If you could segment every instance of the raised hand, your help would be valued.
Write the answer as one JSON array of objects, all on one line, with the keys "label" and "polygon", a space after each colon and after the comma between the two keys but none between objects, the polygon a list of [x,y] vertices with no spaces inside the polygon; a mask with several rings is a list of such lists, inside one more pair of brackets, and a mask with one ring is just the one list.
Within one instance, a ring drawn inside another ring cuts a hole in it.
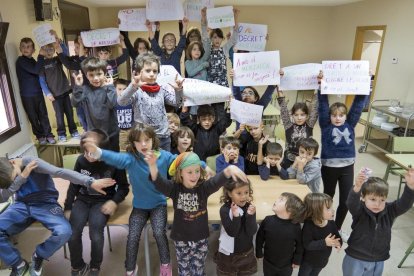
[{"label": "raised hand", "polygon": [[110,178],[102,178],[104,179],[93,180],[95,181],[91,184],[91,188],[100,193],[104,195],[106,195],[106,193],[103,189],[107,188],[108,187],[112,186],[116,183],[115,180],[114,180]]},{"label": "raised hand", "polygon": [[38,165],[36,161],[37,160],[31,160],[33,161],[29,162],[21,173],[21,177],[26,178],[28,178],[30,174]]},{"label": "raised hand", "polygon": [[81,140],[82,145],[85,150],[89,153],[95,154],[98,150],[99,149],[94,138],[85,138]]},{"label": "raised hand", "polygon": [[114,82],[113,77],[110,73],[109,76],[105,78],[104,85],[113,85]]},{"label": "raised hand", "polygon": [[406,184],[411,190],[414,190],[414,169],[412,168],[410,168],[407,172],[405,176]]},{"label": "raised hand", "polygon": [[254,215],[256,213],[256,209],[255,204],[254,206],[251,202],[247,210],[247,214],[252,215]]},{"label": "raised hand", "polygon": [[269,137],[269,135],[267,135],[263,137],[259,140],[259,145],[262,146],[268,141]]},{"label": "raised hand", "polygon": [[176,74],[175,83],[171,84],[170,82],[169,85],[171,85],[175,90],[176,91],[182,91],[183,89],[183,84],[185,80],[185,78],[184,78],[180,80],[178,77],[180,75]]},{"label": "raised hand", "polygon": [[147,83],[142,81],[141,79],[141,75],[140,73],[136,74],[135,70],[133,73],[131,84],[132,82],[133,87],[137,89],[141,87],[142,85],[146,85]]},{"label": "raised hand", "polygon": [[223,172],[226,177],[229,178],[231,177],[234,181],[239,181],[248,182],[248,180],[246,174],[236,166],[232,165],[231,165],[227,167],[226,167]]},{"label": "raised hand", "polygon": [[75,85],[80,86],[84,85],[83,84],[83,76],[81,70],[80,71],[79,69],[78,74],[73,73],[72,75],[73,79],[74,77]]},{"label": "raised hand", "polygon": [[151,166],[156,165],[157,157],[152,150],[151,150],[147,152],[144,158],[144,159],[149,166]]}]

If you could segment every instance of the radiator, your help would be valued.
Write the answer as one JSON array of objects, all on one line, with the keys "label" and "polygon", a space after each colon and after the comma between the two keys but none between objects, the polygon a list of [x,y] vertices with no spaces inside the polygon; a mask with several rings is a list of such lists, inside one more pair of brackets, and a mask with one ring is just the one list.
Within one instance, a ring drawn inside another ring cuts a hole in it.
[{"label": "radiator", "polygon": [[37,151],[35,146],[33,143],[29,143],[24,145],[14,152],[9,154],[8,153],[8,158],[12,159],[13,158],[18,158],[26,156],[33,156],[38,157]]}]

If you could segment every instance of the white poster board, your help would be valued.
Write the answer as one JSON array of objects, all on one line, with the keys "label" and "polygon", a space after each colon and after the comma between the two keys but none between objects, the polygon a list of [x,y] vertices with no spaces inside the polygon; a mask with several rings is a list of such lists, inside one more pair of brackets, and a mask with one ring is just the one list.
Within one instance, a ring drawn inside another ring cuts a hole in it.
[{"label": "white poster board", "polygon": [[370,95],[370,88],[371,78],[369,75],[369,61],[359,60],[353,61],[322,61],[323,78],[321,84],[321,94],[332,94],[363,95]]},{"label": "white poster board", "polygon": [[[130,9],[120,10],[118,13],[118,18],[120,22],[119,26],[119,30],[124,31],[146,31],[148,30],[145,24],[147,19],[146,16],[146,10],[145,8],[142,8],[138,9]],[[154,24],[153,27],[154,32],[156,27]]]},{"label": "white poster board", "polygon": [[183,96],[185,99],[184,106],[190,106],[208,104],[215,103],[224,102],[229,100],[231,96],[231,89],[228,87],[221,86],[210,82],[201,80],[186,78],[183,84]]},{"label": "white poster board", "polygon": [[256,127],[260,126],[262,119],[263,110],[263,106],[259,105],[251,104],[240,101],[233,99],[232,99],[230,104],[230,108],[231,118],[235,120],[241,124],[245,124],[249,126],[256,126]]},{"label": "white poster board", "polygon": [[184,11],[183,6],[180,0],[146,0],[146,18],[152,22],[157,21],[163,21],[182,20],[184,16]]},{"label": "white poster board", "polygon": [[306,64],[295,65],[283,68],[284,74],[281,78],[279,89],[284,90],[311,90],[318,89],[319,87],[317,76],[319,75],[320,70],[322,70],[322,65],[315,63],[310,63]]},{"label": "white poster board", "polygon": [[242,23],[238,23],[237,36],[238,34],[237,40],[237,44],[236,48],[239,50],[256,51],[264,51],[266,45],[267,25],[256,24]]},{"label": "white poster board", "polygon": [[279,51],[265,51],[267,52],[245,53],[235,53],[233,61],[234,77],[234,86],[276,85],[280,83],[280,77],[279,73],[280,67],[280,62]]},{"label": "white poster board", "polygon": [[232,6],[224,6],[226,7],[214,8],[208,8],[207,11],[207,24],[209,28],[213,29],[217,28],[230,27],[235,25],[234,17],[233,8]]},{"label": "white poster board", "polygon": [[184,3],[184,8],[185,16],[190,20],[188,21],[196,22],[200,22],[201,20],[201,12],[202,8],[206,7],[209,8],[214,8],[214,1],[212,0],[186,0]]},{"label": "white poster board", "polygon": [[183,79],[182,78],[181,76],[175,68],[174,66],[170,65],[161,65],[160,67],[160,71],[157,77],[157,82],[160,86],[162,85],[166,85],[175,83],[177,75],[179,80]]},{"label": "white poster board", "polygon": [[57,41],[56,40],[55,36],[51,35],[50,32],[52,29],[52,28],[51,24],[47,23],[38,26],[32,30],[33,35],[36,42],[40,47],[44,46],[51,43],[55,43]]},{"label": "white poster board", "polygon": [[81,32],[81,35],[84,46],[89,47],[93,47],[108,46],[112,45],[119,44],[120,40],[119,38],[120,34],[119,29],[115,28],[107,28],[103,29],[98,29],[90,31]]}]

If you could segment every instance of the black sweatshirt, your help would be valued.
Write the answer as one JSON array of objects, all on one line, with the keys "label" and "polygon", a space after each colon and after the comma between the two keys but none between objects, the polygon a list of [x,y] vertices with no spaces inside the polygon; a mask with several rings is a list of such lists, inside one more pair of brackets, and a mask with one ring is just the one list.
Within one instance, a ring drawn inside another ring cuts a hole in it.
[{"label": "black sweatshirt", "polygon": [[[267,261],[278,268],[283,268],[287,266],[291,266],[293,264],[300,265],[301,263],[303,252],[301,227],[299,223],[295,224],[290,220],[281,219],[275,215],[265,217],[260,226],[256,236],[256,257],[260,258],[264,257]],[[264,249],[264,255],[263,252],[263,247]]]},{"label": "black sweatshirt", "polygon": [[[326,246],[325,238],[330,234],[334,234],[336,238],[340,237],[336,224],[333,220],[329,220],[326,226],[322,227],[317,226],[310,220],[306,220],[303,227],[302,232],[303,246],[305,250],[303,258],[302,263],[308,263],[313,267],[322,268],[326,266],[328,262],[329,257],[332,251],[332,247]],[[341,244],[342,246],[342,240],[340,240]]]}]

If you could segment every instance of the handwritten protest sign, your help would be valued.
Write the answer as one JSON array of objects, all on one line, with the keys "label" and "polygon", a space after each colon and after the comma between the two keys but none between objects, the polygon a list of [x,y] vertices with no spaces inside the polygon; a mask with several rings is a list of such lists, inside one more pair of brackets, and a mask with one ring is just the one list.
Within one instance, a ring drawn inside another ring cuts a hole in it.
[{"label": "handwritten protest sign", "polygon": [[279,73],[280,67],[280,62],[279,51],[266,51],[268,52],[245,53],[235,53],[234,56],[233,66],[234,70],[234,82],[235,86],[261,85],[278,84],[280,83],[280,77]]},{"label": "handwritten protest sign", "polygon": [[249,126],[260,126],[262,119],[263,110],[263,106],[259,105],[251,104],[240,101],[233,99],[230,104],[230,108],[231,118],[235,120],[241,124],[245,124]]},{"label": "handwritten protest sign", "polygon": [[213,29],[216,28],[220,28],[234,26],[235,24],[234,18],[233,7],[231,6],[224,6],[226,7],[214,8],[208,8],[207,11],[207,23],[208,27]]},{"label": "handwritten protest sign", "polygon": [[160,85],[166,85],[170,84],[175,83],[177,75],[179,80],[183,79],[173,65],[161,65],[160,67],[160,71],[157,77],[157,83]]},{"label": "handwritten protest sign", "polygon": [[[145,8],[141,8],[139,9],[129,9],[121,10],[118,12],[118,16],[120,23],[118,28],[122,31],[146,31],[148,30],[145,24],[147,18],[146,17],[146,10]],[[155,32],[155,25],[153,25],[153,29]]]},{"label": "handwritten protest sign", "polygon": [[279,89],[283,90],[309,90],[318,89],[319,87],[317,76],[322,68],[322,64],[310,63],[308,64],[303,64],[291,66],[283,68],[284,74],[281,78]]},{"label": "handwritten protest sign", "polygon": [[321,94],[341,94],[364,95],[369,95],[370,91],[370,86],[369,65],[369,61],[322,61],[322,68],[324,76],[321,85]]},{"label": "handwritten protest sign", "polygon": [[264,51],[266,45],[267,25],[242,23],[239,22],[237,32],[238,37],[237,40],[237,46],[236,46],[238,50],[257,51]]},{"label": "handwritten protest sign", "polygon": [[183,95],[186,99],[183,106],[191,106],[198,105],[215,103],[224,102],[230,100],[231,92],[230,88],[222,86],[206,81],[194,79],[186,78],[183,84]]},{"label": "handwritten protest sign", "polygon": [[186,0],[184,3],[184,8],[185,16],[190,20],[188,21],[196,22],[200,22],[201,20],[201,9],[204,7],[211,8],[215,7],[214,6],[213,0]]},{"label": "handwritten protest sign", "polygon": [[93,47],[108,46],[116,44],[119,44],[120,40],[119,41],[119,36],[120,34],[119,29],[115,28],[106,28],[104,29],[98,29],[90,31],[81,32],[81,35],[84,46],[89,47]]},{"label": "handwritten protest sign", "polygon": [[183,5],[180,0],[146,0],[146,18],[151,21],[164,21],[179,20],[183,19],[184,15]]},{"label": "handwritten protest sign", "polygon": [[46,45],[52,43],[56,42],[56,38],[52,35],[50,34],[50,30],[52,30],[52,28],[51,24],[48,23],[40,25],[32,30],[33,35],[35,40],[41,47]]}]

